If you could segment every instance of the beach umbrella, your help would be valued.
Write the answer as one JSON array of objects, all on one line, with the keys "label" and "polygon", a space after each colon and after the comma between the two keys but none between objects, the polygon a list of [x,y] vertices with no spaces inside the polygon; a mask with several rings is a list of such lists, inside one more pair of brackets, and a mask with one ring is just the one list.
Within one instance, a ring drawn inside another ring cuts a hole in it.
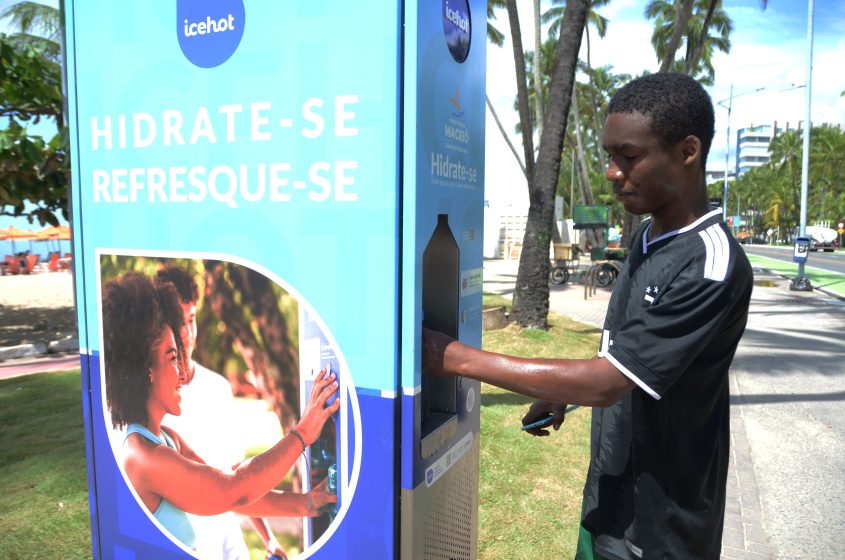
[{"label": "beach umbrella", "polygon": [[48,241],[48,248],[49,246],[49,241],[55,240],[56,242],[57,251],[60,250],[60,240],[70,240],[70,230],[69,226],[63,225],[57,226],[49,226],[39,231],[35,232],[37,241]]},{"label": "beach umbrella", "polygon": [[56,226],[49,226],[41,230],[35,232],[37,241],[46,241],[48,245],[48,251],[51,251],[53,248],[51,241],[57,239],[58,233]]},{"label": "beach umbrella", "polygon": [[60,225],[56,226],[58,234],[56,238],[57,240],[57,244],[60,250],[61,246],[60,241],[65,240],[70,241],[71,237],[71,230],[70,226],[66,225]]},{"label": "beach umbrella", "polygon": [[13,253],[17,252],[16,250],[15,241],[31,241],[37,239],[36,234],[29,230],[21,230],[12,226],[10,226],[1,231],[5,232],[6,238],[12,241]]},{"label": "beach umbrella", "polygon": [[55,227],[58,227],[59,233],[58,240],[71,240],[71,230],[70,226],[66,225],[60,225]]},{"label": "beach umbrella", "polygon": [[35,232],[37,237],[36,240],[42,241],[47,240],[45,241],[55,240],[57,249],[60,251],[61,246],[59,241],[71,239],[71,230],[69,226],[65,225],[59,225],[57,226],[49,226],[37,232]]}]

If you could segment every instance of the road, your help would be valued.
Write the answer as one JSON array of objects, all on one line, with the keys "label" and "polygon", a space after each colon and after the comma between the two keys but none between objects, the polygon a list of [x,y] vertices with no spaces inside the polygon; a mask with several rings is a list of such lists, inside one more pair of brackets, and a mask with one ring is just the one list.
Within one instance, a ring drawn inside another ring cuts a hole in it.
[{"label": "road", "polygon": [[[845,251],[828,252],[816,251],[810,253],[806,266],[845,275]],[[785,247],[758,245],[744,245],[743,247],[747,254],[767,257],[789,263],[793,263],[793,251],[791,247]]]}]

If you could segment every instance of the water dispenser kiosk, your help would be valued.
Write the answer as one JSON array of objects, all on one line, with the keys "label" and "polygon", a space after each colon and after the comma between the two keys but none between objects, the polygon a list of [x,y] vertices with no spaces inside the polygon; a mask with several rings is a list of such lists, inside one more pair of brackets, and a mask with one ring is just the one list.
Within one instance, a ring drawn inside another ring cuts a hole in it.
[{"label": "water dispenser kiosk", "polygon": [[268,518],[273,532],[287,534],[290,556],[320,559],[468,560],[476,558],[480,386],[471,380],[429,378],[421,372],[421,336],[423,324],[480,347],[486,64],[486,4],[478,0],[390,1],[363,4],[341,0],[192,0],[156,1],[66,0],[67,74],[72,167],[71,193],[93,549],[95,560],[220,558],[202,545],[188,546],[145,506],[125,469],[124,433],[112,426],[106,386],[103,286],[134,271],[151,276],[164,265],[182,266],[197,278],[201,293],[195,361],[213,356],[236,389],[239,425],[223,423],[218,439],[250,447],[259,434],[279,438],[295,425],[316,375],[324,369],[337,374],[341,407],[279,486],[301,494],[324,481],[338,502],[315,517]]}]

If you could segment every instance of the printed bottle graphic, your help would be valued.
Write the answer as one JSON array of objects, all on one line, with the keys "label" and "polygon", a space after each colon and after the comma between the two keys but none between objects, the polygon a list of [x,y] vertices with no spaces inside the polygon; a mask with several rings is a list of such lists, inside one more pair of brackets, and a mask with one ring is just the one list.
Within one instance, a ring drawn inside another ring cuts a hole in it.
[{"label": "printed bottle graphic", "polygon": [[[458,339],[460,287],[460,250],[449,226],[447,214],[439,214],[437,225],[423,253],[422,280],[422,292],[423,326]],[[455,433],[457,421],[457,380],[453,378],[439,378],[423,374],[421,393],[421,454],[424,459],[429,456]]]}]

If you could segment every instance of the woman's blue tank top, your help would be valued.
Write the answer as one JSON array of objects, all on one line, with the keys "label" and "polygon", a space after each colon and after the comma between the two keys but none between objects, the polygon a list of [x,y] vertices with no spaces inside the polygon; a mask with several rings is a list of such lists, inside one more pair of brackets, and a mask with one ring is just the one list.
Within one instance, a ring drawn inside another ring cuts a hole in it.
[{"label": "woman's blue tank top", "polygon": [[[188,514],[163,498],[153,515],[163,527],[188,548],[193,550],[196,546],[196,535]],[[134,423],[127,426],[126,437],[137,432],[150,441],[176,449],[175,442],[163,431],[161,432],[165,439],[164,442],[142,425]]]}]

